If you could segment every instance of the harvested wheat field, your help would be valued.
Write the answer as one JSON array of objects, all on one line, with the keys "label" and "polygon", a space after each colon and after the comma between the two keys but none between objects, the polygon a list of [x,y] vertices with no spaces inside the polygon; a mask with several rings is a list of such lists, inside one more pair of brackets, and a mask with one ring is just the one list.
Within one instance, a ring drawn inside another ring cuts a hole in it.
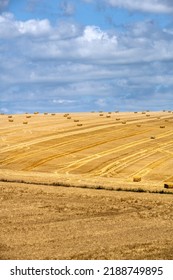
[{"label": "harvested wheat field", "polygon": [[138,112],[130,113],[112,112],[68,113],[64,114],[56,113],[39,113],[15,115],[0,115],[0,191],[1,195],[0,214],[0,259],[173,259],[173,151],[173,115],[171,111],[162,112]]}]

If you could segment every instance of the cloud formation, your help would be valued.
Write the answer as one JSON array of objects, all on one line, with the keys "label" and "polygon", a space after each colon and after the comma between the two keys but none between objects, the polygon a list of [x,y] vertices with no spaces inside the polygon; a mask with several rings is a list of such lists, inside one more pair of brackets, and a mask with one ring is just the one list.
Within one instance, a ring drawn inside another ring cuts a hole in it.
[{"label": "cloud formation", "polygon": [[84,2],[93,3],[95,2],[96,3],[99,5],[103,5],[105,4],[112,7],[119,8],[127,9],[133,11],[137,11],[153,13],[173,13],[173,4],[172,0],[147,0],[143,1],[139,0],[83,0]]},{"label": "cloud formation", "polygon": [[95,109],[112,110],[116,108],[120,110],[126,110],[161,109],[168,106],[172,98],[173,82],[172,78],[173,72],[173,28],[160,28],[153,20],[130,23],[124,32],[102,30],[100,27],[92,25],[82,26],[68,21],[60,22],[53,26],[48,19],[34,19],[25,21],[17,20],[12,14],[4,13],[0,17],[0,38],[2,43],[0,47],[0,88],[1,100],[0,111],[10,111],[17,112],[26,111],[30,109],[43,111],[47,109],[54,111],[81,111],[81,105],[84,111]]},{"label": "cloud formation", "polygon": [[172,13],[173,11],[173,5],[170,0],[165,1],[161,0],[147,0],[143,1],[139,0],[105,0],[106,3],[114,7],[127,8],[125,9],[136,10],[145,12],[156,13]]}]

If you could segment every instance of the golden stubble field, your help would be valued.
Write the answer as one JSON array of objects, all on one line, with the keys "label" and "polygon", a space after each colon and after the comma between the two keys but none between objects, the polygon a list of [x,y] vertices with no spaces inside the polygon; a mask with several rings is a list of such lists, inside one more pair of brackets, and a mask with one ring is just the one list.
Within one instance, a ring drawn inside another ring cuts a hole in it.
[{"label": "golden stubble field", "polygon": [[[46,113],[42,114],[0,115],[0,229],[0,259],[173,259],[173,187],[173,121],[173,115],[171,111],[163,112],[136,112],[132,113],[106,112],[55,114]],[[163,188],[165,183],[171,188]]]}]

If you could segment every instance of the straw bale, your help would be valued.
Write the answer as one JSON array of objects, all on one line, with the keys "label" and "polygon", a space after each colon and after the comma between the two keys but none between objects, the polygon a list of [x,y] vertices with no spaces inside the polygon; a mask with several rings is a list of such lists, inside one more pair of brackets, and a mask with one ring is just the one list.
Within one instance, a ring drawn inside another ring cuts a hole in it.
[{"label": "straw bale", "polygon": [[164,188],[171,188],[172,190],[173,186],[173,182],[165,182],[164,184]]},{"label": "straw bale", "polygon": [[133,182],[140,182],[141,181],[141,177],[139,176],[134,176],[133,178]]}]

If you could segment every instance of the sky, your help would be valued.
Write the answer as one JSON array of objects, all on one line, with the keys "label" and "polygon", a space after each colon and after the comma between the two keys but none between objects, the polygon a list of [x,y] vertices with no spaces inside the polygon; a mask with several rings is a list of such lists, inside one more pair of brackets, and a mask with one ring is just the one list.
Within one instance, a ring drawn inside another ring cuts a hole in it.
[{"label": "sky", "polygon": [[173,110],[173,0],[167,0],[50,0],[0,0],[0,112],[8,114],[39,111],[40,112],[69,112],[106,111],[136,111],[151,110],[155,111],[166,110]]}]

